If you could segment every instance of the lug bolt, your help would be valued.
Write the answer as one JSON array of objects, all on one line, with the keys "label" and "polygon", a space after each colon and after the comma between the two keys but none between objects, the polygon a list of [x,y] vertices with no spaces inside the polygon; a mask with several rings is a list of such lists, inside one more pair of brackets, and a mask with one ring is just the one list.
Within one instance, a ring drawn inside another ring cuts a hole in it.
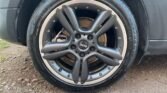
[{"label": "lug bolt", "polygon": [[75,45],[71,45],[71,49],[76,49],[76,46]]},{"label": "lug bolt", "polygon": [[95,47],[91,46],[93,47],[90,47],[90,51],[95,51]]},{"label": "lug bolt", "polygon": [[78,39],[82,38],[81,37],[81,35],[80,34],[76,34],[75,38],[76,37]]},{"label": "lug bolt", "polygon": [[80,53],[80,56],[83,57],[85,56],[85,53],[81,52],[83,53]]},{"label": "lug bolt", "polygon": [[88,35],[88,40],[92,40],[93,39],[93,35]]}]

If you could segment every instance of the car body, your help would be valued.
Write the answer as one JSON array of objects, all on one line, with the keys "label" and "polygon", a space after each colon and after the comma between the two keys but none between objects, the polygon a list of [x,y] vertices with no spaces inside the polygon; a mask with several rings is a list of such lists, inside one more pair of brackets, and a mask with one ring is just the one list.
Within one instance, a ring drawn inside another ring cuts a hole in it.
[{"label": "car body", "polygon": [[[167,6],[167,1],[165,0],[121,0],[126,3],[133,15],[137,24],[139,36],[139,46],[138,48],[136,60],[140,61],[145,55],[156,55],[167,54],[167,14],[166,10]],[[41,2],[47,2],[47,0],[0,0],[0,37],[10,42],[15,43],[26,46],[27,44],[27,33],[28,25],[33,14],[33,13],[37,7],[40,3]]]},{"label": "car body", "polygon": [[[159,1],[155,0],[151,2],[148,0],[137,0],[131,1],[125,0],[125,1],[129,6],[134,13],[136,20],[139,20],[140,26],[139,24],[139,29],[141,33],[141,35],[142,41],[140,41],[141,43],[142,51],[144,51],[144,54],[153,55],[162,54],[166,54],[167,44],[167,26],[164,24],[167,24],[167,19],[166,17],[167,13],[165,12],[164,12],[167,6],[166,7],[167,1],[165,0],[163,0]],[[14,43],[18,43],[24,45],[26,44],[26,33],[29,20],[31,16],[31,15],[35,9],[35,8],[39,3],[41,0],[32,1],[16,0],[4,0],[6,1],[1,0],[0,2],[1,22],[0,32],[1,38],[3,38]],[[29,12],[28,14],[24,13],[25,11]],[[19,27],[20,24],[22,24],[22,27]],[[31,6],[31,7],[28,6],[32,5]]]}]

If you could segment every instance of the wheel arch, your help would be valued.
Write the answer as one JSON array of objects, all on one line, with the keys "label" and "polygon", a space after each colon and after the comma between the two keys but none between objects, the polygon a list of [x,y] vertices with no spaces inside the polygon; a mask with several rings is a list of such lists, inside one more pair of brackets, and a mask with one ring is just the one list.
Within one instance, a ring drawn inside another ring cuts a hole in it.
[{"label": "wheel arch", "polygon": [[143,57],[145,54],[148,48],[149,34],[149,28],[150,30],[149,25],[149,20],[145,5],[144,4],[142,0],[124,0],[125,2],[128,6],[132,12],[134,16],[138,27],[139,35],[139,44],[138,53],[136,58],[136,62],[140,62]]},{"label": "wheel arch", "polygon": [[20,3],[17,15],[16,23],[17,37],[18,42],[22,44],[22,45],[26,45],[27,44],[26,39],[27,31],[29,22],[32,15],[34,11],[38,5],[42,0],[20,0]]}]

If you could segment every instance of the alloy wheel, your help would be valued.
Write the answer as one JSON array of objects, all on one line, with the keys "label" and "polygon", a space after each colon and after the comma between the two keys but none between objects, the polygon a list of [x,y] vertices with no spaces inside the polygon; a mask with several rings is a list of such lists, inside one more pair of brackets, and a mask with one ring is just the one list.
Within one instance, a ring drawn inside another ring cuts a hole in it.
[{"label": "alloy wheel", "polygon": [[118,14],[112,9],[106,5],[98,1],[92,0],[84,1],[78,0],[74,0],[66,2],[60,5],[51,12],[45,19],[41,28],[39,39],[39,49],[44,63],[48,69],[53,75],[61,80],[66,83],[74,85],[90,85],[97,84],[101,82],[107,78],[112,76],[122,64],[127,48],[127,39],[126,30],[122,21]]}]

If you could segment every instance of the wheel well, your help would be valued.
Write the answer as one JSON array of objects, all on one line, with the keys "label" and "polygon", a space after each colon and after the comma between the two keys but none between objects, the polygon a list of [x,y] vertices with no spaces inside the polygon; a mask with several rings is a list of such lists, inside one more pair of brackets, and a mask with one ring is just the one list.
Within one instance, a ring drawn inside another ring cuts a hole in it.
[{"label": "wheel well", "polygon": [[[127,4],[134,15],[135,18],[138,26],[139,34],[139,39],[140,39],[139,43],[138,56],[139,61],[144,54],[147,48],[148,40],[148,28],[149,30],[148,22],[147,13],[145,12],[145,8],[143,2],[142,4],[142,0],[124,0],[126,4]],[[17,23],[17,29],[18,41],[25,45],[26,45],[26,37],[28,24],[32,14],[33,14],[33,13],[35,9],[41,1],[42,0],[23,0],[22,4],[21,4],[18,16]]]},{"label": "wheel well", "polygon": [[41,1],[42,0],[22,0],[21,4],[20,5],[20,9],[18,10],[18,14],[16,26],[17,32],[18,42],[19,42],[24,45],[26,45],[26,37],[28,25],[31,17],[34,11],[38,5]]},{"label": "wheel well", "polygon": [[149,26],[148,17],[144,4],[142,0],[124,0],[129,7],[133,14],[136,20],[138,26],[139,36],[139,45],[138,52],[136,60],[136,62],[140,62],[140,61],[145,53],[148,47],[148,36]]}]

